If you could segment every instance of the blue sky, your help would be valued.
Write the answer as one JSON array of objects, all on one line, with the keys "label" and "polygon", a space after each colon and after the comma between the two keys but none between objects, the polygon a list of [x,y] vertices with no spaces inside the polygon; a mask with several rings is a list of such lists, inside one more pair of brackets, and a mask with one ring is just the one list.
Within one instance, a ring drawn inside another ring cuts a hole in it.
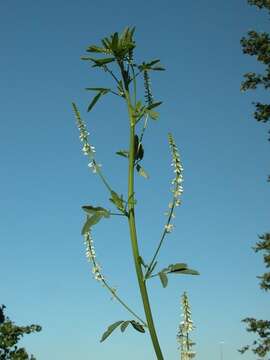
[{"label": "blue sky", "polygon": [[[167,288],[163,289],[158,280],[153,280],[149,290],[160,341],[166,359],[178,359],[176,333],[180,318],[180,297],[184,290],[188,292],[194,321],[197,327],[192,336],[196,342],[197,358],[212,360],[219,358],[219,343],[223,341],[224,359],[253,359],[252,354],[240,355],[236,350],[254,339],[245,330],[240,320],[248,316],[269,318],[269,296],[259,289],[257,276],[264,271],[262,256],[253,253],[251,248],[257,240],[257,235],[269,230],[269,186],[266,181],[269,170],[269,144],[267,140],[267,126],[256,123],[252,116],[252,101],[268,99],[263,91],[239,93],[243,72],[262,70],[255,60],[242,54],[239,40],[250,29],[269,31],[268,15],[249,6],[245,0],[179,2],[139,1],[132,3],[117,0],[113,2],[69,1],[24,2],[16,1],[1,3],[0,26],[2,52],[0,56],[1,86],[1,139],[0,143],[1,173],[0,235],[1,239],[0,267],[1,303],[6,304],[9,316],[19,324],[38,323],[44,328],[38,335],[29,335],[22,343],[40,360],[130,358],[155,359],[148,336],[129,330],[123,335],[117,331],[102,345],[98,340],[108,324],[130,317],[91,276],[80,232],[84,217],[80,207],[86,204],[110,207],[107,194],[99,180],[89,170],[81,150],[71,106],[71,101],[76,101],[89,128],[92,143],[96,146],[98,159],[116,191],[126,193],[126,160],[116,157],[114,152],[128,145],[128,124],[124,106],[117,98],[108,96],[100,101],[90,114],[85,113],[90,97],[84,87],[107,87],[111,80],[79,59],[88,45],[98,43],[100,39],[127,26],[136,26],[137,60],[141,61],[160,58],[167,71],[153,74],[152,83],[155,99],[163,101],[158,122],[151,122],[145,137],[145,165],[151,179],[136,178],[137,213],[138,233],[143,256],[149,260],[156,245],[165,221],[164,213],[170,200],[170,182],[173,176],[166,134],[172,131],[179,147],[184,167],[184,186],[183,203],[176,215],[174,232],[168,236],[159,258],[160,268],[175,262],[186,262],[202,274],[198,277],[171,277]],[[137,312],[143,314],[134,272],[127,226],[123,220],[113,218],[97,225],[93,233],[98,257],[108,280]]]}]

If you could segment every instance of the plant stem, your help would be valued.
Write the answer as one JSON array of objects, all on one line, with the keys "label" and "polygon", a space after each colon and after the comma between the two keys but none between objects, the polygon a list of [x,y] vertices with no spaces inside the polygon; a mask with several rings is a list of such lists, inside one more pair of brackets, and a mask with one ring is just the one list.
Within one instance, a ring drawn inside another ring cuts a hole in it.
[{"label": "plant stem", "polygon": [[105,186],[111,194],[112,190],[112,189],[106,180],[101,171],[98,165],[96,163],[96,161],[94,159],[92,160],[94,164],[97,165],[97,166],[96,167],[96,171],[97,173],[100,177]]},{"label": "plant stem", "polygon": [[[146,327],[148,327],[144,320],[141,319],[125,302],[116,294],[116,290],[111,287],[105,279],[104,277],[99,270],[100,280],[102,283],[118,302],[129,312],[136,318]],[[99,266],[93,254],[93,250],[90,245],[89,247],[90,251],[92,256],[91,255],[91,260],[94,267],[95,268],[99,268]],[[90,235],[88,236],[91,236],[91,234],[89,233]],[[88,238],[89,240],[90,242],[90,238]]]},{"label": "plant stem", "polygon": [[[149,265],[146,273],[145,276],[146,279],[150,277],[152,271],[152,267],[154,263],[160,249],[164,239],[167,233],[166,228],[165,226],[162,234],[161,239],[156,250],[154,255]],[[169,216],[167,221],[166,225],[169,225],[172,217],[173,212],[175,205],[175,201],[173,201],[173,204],[171,209],[170,210]]]},{"label": "plant stem", "polygon": [[121,300],[121,299],[111,287],[107,284],[106,280],[102,280],[102,281],[104,285],[111,293],[116,300],[129,312],[146,327],[148,327],[146,323],[134,312],[129,307],[125,302]]},{"label": "plant stem", "polygon": [[[134,200],[128,203],[128,218],[130,234],[131,241],[134,261],[137,277],[146,318],[153,346],[158,360],[162,360],[164,359],[161,351],[153,320],[152,314],[147,291],[146,285],[143,274],[140,261],[140,257],[137,239],[135,220]],[[130,99],[128,91],[125,91],[130,123],[130,136],[129,159],[128,182],[128,198],[134,197],[134,159],[135,155],[134,150],[135,126],[132,112],[131,108]]]}]

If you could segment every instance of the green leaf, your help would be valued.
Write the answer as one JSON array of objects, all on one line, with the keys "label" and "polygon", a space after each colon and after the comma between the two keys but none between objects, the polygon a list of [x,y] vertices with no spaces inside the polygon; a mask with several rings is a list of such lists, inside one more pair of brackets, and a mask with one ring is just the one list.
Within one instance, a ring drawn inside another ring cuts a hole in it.
[{"label": "green leaf", "polygon": [[142,160],[144,155],[144,151],[142,143],[139,140],[139,139],[138,135],[135,135],[134,138],[134,146],[135,160]]},{"label": "green leaf", "polygon": [[84,206],[82,206],[82,208],[86,213],[91,215],[95,214],[99,214],[101,216],[106,218],[110,217],[110,211],[101,207],[95,207],[88,205]]},{"label": "green leaf", "polygon": [[131,321],[130,322],[134,329],[142,333],[145,333],[144,327],[139,323],[133,320]]},{"label": "green leaf", "polygon": [[155,102],[148,106],[147,109],[150,110],[156,107],[157,107],[162,104],[161,100],[160,102]]},{"label": "green leaf", "polygon": [[111,43],[109,39],[110,38],[105,38],[101,40],[102,43],[106,49],[111,49]]},{"label": "green leaf", "polygon": [[142,102],[139,100],[136,104],[135,108],[136,112],[139,112],[142,107]]},{"label": "green leaf", "polygon": [[156,120],[158,119],[159,115],[160,114],[152,110],[146,109],[146,113],[150,116],[151,119]]},{"label": "green leaf", "polygon": [[177,264],[172,264],[168,266],[169,267],[162,270],[162,271],[167,273],[182,274],[199,275],[199,272],[195,270],[191,269],[188,268],[187,264],[183,263],[175,263]]},{"label": "green leaf", "polygon": [[146,64],[149,66],[150,68],[151,66],[160,62],[160,59],[157,59],[152,61]]},{"label": "green leaf", "polygon": [[169,274],[169,273],[176,274],[186,274],[195,275],[199,275],[199,272],[195,270],[191,269],[189,269],[187,264],[185,263],[177,263],[175,264],[171,264],[166,268],[164,268],[161,272]]},{"label": "green leaf", "polygon": [[89,205],[85,206],[82,206],[82,209],[88,214],[87,217],[86,221],[82,229],[82,235],[84,235],[89,232],[90,228],[96,224],[100,221],[102,217],[108,218],[110,216],[110,212],[108,210],[101,207],[94,207]]},{"label": "green leaf", "polygon": [[140,175],[145,178],[148,179],[149,179],[149,175],[148,174],[141,165],[137,164],[136,167],[137,172],[138,170],[139,175]]},{"label": "green leaf", "polygon": [[131,321],[124,321],[121,326],[121,332],[124,332],[128,326],[130,322]]},{"label": "green leaf", "polygon": [[[97,95],[94,97],[92,101],[88,107],[87,111],[89,112],[94,106],[97,102],[101,96],[107,94],[110,90],[111,89],[101,88],[97,88],[95,89],[102,89],[97,91],[99,91]],[[94,90],[95,88],[89,88],[87,89],[90,90]]]},{"label": "green leaf", "polygon": [[105,332],[103,334],[101,338],[100,342],[102,342],[111,335],[111,334],[118,326],[124,322],[123,319],[122,321],[118,321],[109,326]]},{"label": "green leaf", "polygon": [[81,234],[84,235],[89,232],[91,226],[92,226],[98,223],[102,217],[102,215],[98,214],[94,214],[94,215],[90,217],[88,216],[87,215],[87,219],[82,229]]},{"label": "green leaf", "polygon": [[82,60],[86,60],[94,62],[94,66],[93,64],[92,67],[100,67],[112,62],[116,60],[115,59],[114,57],[109,58],[105,58],[97,59],[90,57],[81,57]]},{"label": "green leaf", "polygon": [[90,91],[94,91],[103,92],[101,93],[105,94],[110,91],[112,90],[109,88],[87,88],[85,89]]},{"label": "green leaf", "polygon": [[168,282],[168,278],[165,272],[159,272],[158,274],[161,281],[163,287],[165,288],[167,286]]},{"label": "green leaf", "polygon": [[144,155],[144,149],[142,143],[139,143],[135,158],[135,160],[142,160]]},{"label": "green leaf", "polygon": [[[111,53],[110,50],[109,52],[107,47],[103,48],[93,45],[94,46],[90,46],[85,50],[88,52],[98,53],[102,53],[106,54]],[[84,60],[84,58],[81,59]]]},{"label": "green leaf", "polygon": [[89,106],[88,107],[87,112],[89,112],[94,106],[102,95],[102,92],[99,92],[93,99]]},{"label": "green leaf", "polygon": [[121,197],[115,192],[113,191],[111,191],[111,196],[110,201],[114,203],[117,208],[121,211],[124,212],[124,202],[122,194]]},{"label": "green leaf", "polygon": [[151,70],[160,71],[165,71],[165,68],[161,66],[156,66],[158,67],[152,67]]},{"label": "green leaf", "polygon": [[140,65],[138,65],[139,70],[142,71],[159,70],[159,71],[164,70],[165,70],[165,68],[161,66],[160,67],[160,63],[158,66],[152,66],[159,63],[161,61],[158,59],[154,60],[153,60],[147,63],[144,62]]},{"label": "green leaf", "polygon": [[118,34],[116,31],[112,37],[111,47],[114,52],[117,52],[118,50],[118,42],[119,44],[118,38]]},{"label": "green leaf", "polygon": [[120,150],[116,152],[117,155],[128,158],[129,156],[129,151],[125,150]]},{"label": "green leaf", "polygon": [[175,264],[169,265],[168,270],[169,268],[169,272],[179,271],[186,270],[188,267],[186,263],[177,263]]},{"label": "green leaf", "polygon": [[197,271],[192,269],[188,269],[184,270],[180,270],[169,272],[172,273],[179,274],[179,275],[183,274],[194,275],[199,275],[201,274]]}]

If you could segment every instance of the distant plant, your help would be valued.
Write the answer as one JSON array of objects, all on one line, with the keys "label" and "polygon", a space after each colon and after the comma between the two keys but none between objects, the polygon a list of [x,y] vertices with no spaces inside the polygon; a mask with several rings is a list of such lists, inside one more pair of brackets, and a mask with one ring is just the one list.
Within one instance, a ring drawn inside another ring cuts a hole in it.
[{"label": "distant plant", "polygon": [[[161,105],[161,101],[155,101],[151,90],[150,74],[154,71],[164,71],[159,59],[138,63],[134,59],[135,41],[133,37],[135,28],[128,28],[120,34],[116,33],[101,40],[101,46],[92,45],[85,50],[90,54],[95,53],[106,57],[96,58],[89,56],[83,56],[82,60],[89,61],[93,68],[102,70],[110,76],[115,86],[87,88],[88,91],[92,91],[96,94],[88,107],[88,111],[92,110],[100,98],[111,93],[120,100],[125,102],[127,110],[129,126],[129,149],[120,148],[115,154],[127,160],[128,174],[128,188],[125,196],[115,191],[103,173],[101,164],[97,161],[95,148],[89,140],[89,133],[77,107],[75,103],[72,104],[80,134],[80,139],[82,143],[82,150],[89,160],[89,168],[99,176],[109,194],[109,199],[114,207],[116,212],[100,206],[86,205],[82,207],[86,215],[86,221],[82,230],[86,247],[86,256],[93,266],[92,271],[94,276],[131,315],[133,320],[121,320],[110,325],[100,340],[105,340],[119,326],[122,332],[130,325],[136,330],[142,333],[149,331],[153,346],[158,360],[163,360],[162,354],[153,319],[147,288],[148,281],[156,276],[160,278],[163,287],[167,287],[168,279],[168,274],[185,274],[198,275],[197,271],[188,268],[186,263],[177,263],[153,272],[157,267],[157,256],[166,236],[172,232],[174,226],[171,222],[175,216],[174,211],[181,203],[183,176],[183,169],[179,153],[172,134],[167,134],[172,157],[172,164],[174,175],[172,182],[172,199],[169,204],[169,208],[166,213],[166,221],[161,233],[161,237],[151,260],[146,262],[143,258],[139,248],[135,219],[135,209],[138,197],[134,187],[134,171],[145,178],[149,177],[142,165],[142,161],[145,155],[143,143],[145,132],[149,124],[149,119],[156,121],[160,115],[155,111],[157,107]],[[103,274],[100,265],[97,261],[92,234],[92,229],[101,219],[122,216],[128,221],[134,264],[146,319],[144,320],[139,316],[120,298],[116,289],[111,286]],[[145,93],[144,100],[138,99],[137,88],[137,78],[142,75]],[[117,131],[117,125],[110,122],[111,132]]]},{"label": "distant plant", "polygon": [[[266,90],[270,88],[270,38],[269,33],[263,32],[259,33],[256,31],[252,30],[248,32],[248,36],[241,39],[241,42],[243,53],[256,57],[259,62],[263,64],[266,68],[264,74],[258,74],[251,72],[244,74],[245,79],[241,85],[241,90],[245,91],[250,89],[254,90],[259,85],[263,86]],[[243,353],[250,349],[260,358],[264,358],[270,351],[270,320],[260,320],[250,317],[248,317],[241,321],[247,324],[247,331],[257,334],[258,339],[254,341],[252,345],[247,345],[238,351]],[[255,247],[253,248],[255,252],[264,251],[264,262],[268,270],[270,267],[270,233],[266,231],[263,235],[259,236],[260,241],[256,243]],[[270,104],[265,104],[258,102],[255,105],[256,110],[254,113],[254,117],[256,120],[264,123],[270,121]],[[266,291],[270,290],[270,272],[268,271],[262,275],[257,277],[260,279],[260,287]],[[270,0],[248,0],[249,5],[254,5],[259,9],[264,9],[270,11]],[[270,181],[270,175],[267,180]]]},{"label": "distant plant", "polygon": [[0,308],[0,360],[36,360],[36,358],[32,355],[29,356],[26,351],[24,347],[18,347],[17,343],[19,342],[22,337],[26,334],[28,334],[41,331],[41,327],[39,325],[21,326],[15,325],[4,313],[5,306],[3,304]]},{"label": "distant plant", "polygon": [[182,296],[182,302],[181,300],[182,308],[182,319],[179,326],[179,330],[177,336],[178,341],[180,345],[179,349],[180,347],[181,360],[190,360],[194,358],[196,354],[196,353],[197,352],[193,351],[193,347],[195,344],[191,339],[189,334],[195,329],[191,316],[191,309],[189,303],[188,297],[186,292],[184,292]]}]

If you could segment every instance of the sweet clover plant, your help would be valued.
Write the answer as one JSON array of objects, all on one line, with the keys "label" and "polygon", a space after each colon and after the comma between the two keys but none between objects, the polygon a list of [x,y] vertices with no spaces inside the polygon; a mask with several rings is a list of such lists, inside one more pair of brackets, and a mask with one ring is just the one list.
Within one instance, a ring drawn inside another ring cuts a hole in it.
[{"label": "sweet clover plant", "polygon": [[[171,152],[174,177],[172,181],[172,197],[166,215],[166,220],[152,257],[149,261],[145,261],[140,251],[139,241],[137,234],[135,217],[137,198],[139,194],[135,192],[134,181],[135,173],[148,179],[148,175],[142,165],[144,157],[144,134],[151,120],[156,121],[159,116],[157,109],[163,102],[154,100],[151,87],[150,76],[153,71],[165,71],[158,59],[138,63],[134,58],[134,52],[136,45],[134,38],[135,28],[126,28],[121,34],[115,33],[101,40],[101,45],[91,45],[86,49],[87,55],[83,56],[82,60],[89,62],[93,68],[101,70],[108,74],[113,84],[108,87],[93,87],[85,89],[95,94],[86,111],[92,111],[100,99],[106,95],[113,95],[126,104],[127,118],[129,125],[129,149],[119,150],[116,155],[126,158],[128,170],[128,187],[125,195],[116,191],[110,184],[103,172],[103,168],[97,159],[96,151],[85,123],[76,104],[72,103],[82,145],[82,150],[88,160],[89,169],[100,178],[108,194],[113,210],[100,206],[88,205],[82,206],[86,218],[82,231],[86,248],[86,257],[92,265],[93,275],[127,311],[131,315],[132,319],[118,321],[109,326],[101,338],[101,343],[118,327],[123,333],[129,325],[141,333],[146,333],[150,335],[157,360],[164,360],[160,346],[154,322],[147,288],[150,278],[159,277],[164,288],[168,284],[168,274],[182,274],[199,275],[197,271],[188,268],[187,264],[183,263],[172,264],[162,269],[156,270],[158,266],[158,255],[165,238],[174,229],[173,220],[175,216],[175,209],[181,205],[181,197],[183,190],[183,167],[178,149],[172,134],[168,133],[168,141]],[[104,218],[117,217],[124,216],[128,223],[134,264],[145,316],[140,316],[133,311],[110,284],[103,274],[101,266],[97,259],[93,239],[93,228]],[[142,78],[145,93],[143,97],[139,97],[137,91],[138,78]]]}]

